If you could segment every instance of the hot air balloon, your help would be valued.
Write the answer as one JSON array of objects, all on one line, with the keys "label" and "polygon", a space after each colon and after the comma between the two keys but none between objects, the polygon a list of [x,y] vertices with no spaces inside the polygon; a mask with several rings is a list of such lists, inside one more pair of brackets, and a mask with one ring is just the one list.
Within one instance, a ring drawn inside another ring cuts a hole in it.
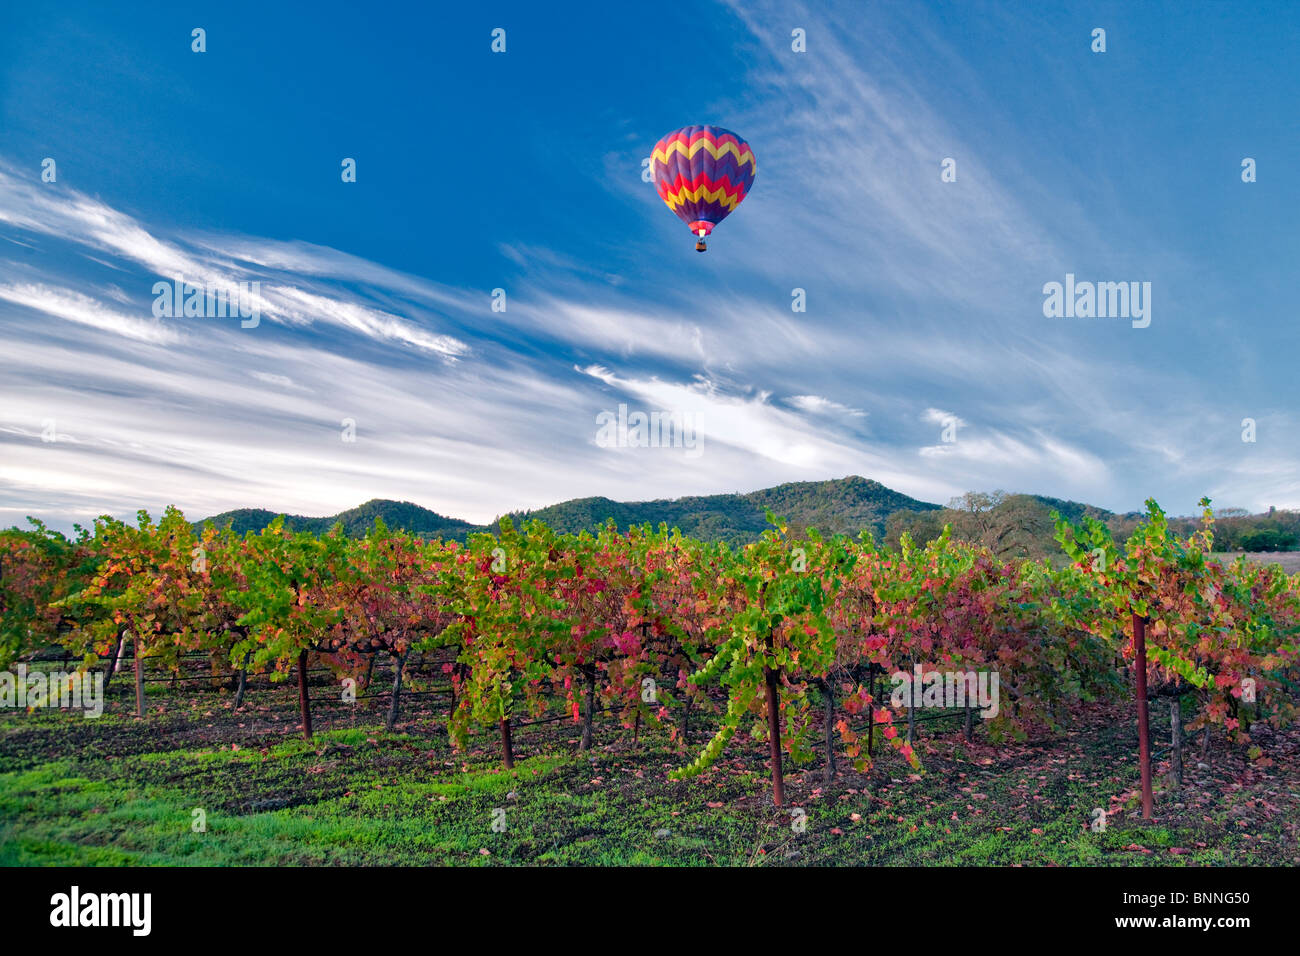
[{"label": "hot air balloon", "polygon": [[707,249],[705,239],[717,224],[735,209],[748,193],[756,174],[755,158],[748,144],[737,134],[717,126],[698,125],[684,127],[665,136],[654,148],[651,158],[658,194],[698,238],[696,249],[702,253]]}]

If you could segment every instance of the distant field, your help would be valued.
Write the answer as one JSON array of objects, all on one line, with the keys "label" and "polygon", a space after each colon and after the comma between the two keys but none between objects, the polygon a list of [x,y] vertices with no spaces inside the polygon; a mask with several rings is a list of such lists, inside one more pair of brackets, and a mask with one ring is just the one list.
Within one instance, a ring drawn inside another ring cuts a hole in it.
[{"label": "distant field", "polygon": [[[1248,561],[1259,563],[1279,563],[1288,574],[1300,573],[1300,550],[1290,552],[1262,552],[1244,553]],[[1242,551],[1241,552],[1214,553],[1214,557],[1227,563],[1242,555]]]}]

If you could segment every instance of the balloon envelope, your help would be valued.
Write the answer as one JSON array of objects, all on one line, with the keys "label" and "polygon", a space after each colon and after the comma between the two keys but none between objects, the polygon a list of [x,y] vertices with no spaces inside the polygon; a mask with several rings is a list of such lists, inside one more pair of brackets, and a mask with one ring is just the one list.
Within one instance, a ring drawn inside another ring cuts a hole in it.
[{"label": "balloon envelope", "polygon": [[665,136],[655,147],[651,158],[658,192],[665,202],[689,227],[694,234],[704,236],[710,234],[714,226],[732,212],[748,193],[756,174],[755,158],[748,144],[735,133],[717,126],[698,125],[684,127]]}]

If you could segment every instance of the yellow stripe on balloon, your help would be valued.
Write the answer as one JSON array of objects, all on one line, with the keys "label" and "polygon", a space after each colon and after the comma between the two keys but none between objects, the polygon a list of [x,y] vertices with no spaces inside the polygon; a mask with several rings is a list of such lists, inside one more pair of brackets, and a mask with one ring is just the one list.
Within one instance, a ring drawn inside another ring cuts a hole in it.
[{"label": "yellow stripe on balloon", "polygon": [[652,159],[667,164],[673,152],[681,152],[689,159],[694,157],[695,153],[702,149],[706,150],[715,160],[729,152],[735,156],[738,164],[750,163],[756,175],[756,161],[751,150],[747,146],[742,153],[734,142],[727,142],[717,147],[707,139],[701,137],[688,147],[679,139],[674,139],[665,150],[657,148],[652,152]]},{"label": "yellow stripe on balloon", "polygon": [[737,195],[729,195],[724,187],[720,186],[712,191],[703,184],[693,190],[685,186],[676,192],[669,191],[664,197],[666,204],[674,211],[687,201],[698,202],[702,200],[721,204],[730,211],[734,210],[741,197]]}]

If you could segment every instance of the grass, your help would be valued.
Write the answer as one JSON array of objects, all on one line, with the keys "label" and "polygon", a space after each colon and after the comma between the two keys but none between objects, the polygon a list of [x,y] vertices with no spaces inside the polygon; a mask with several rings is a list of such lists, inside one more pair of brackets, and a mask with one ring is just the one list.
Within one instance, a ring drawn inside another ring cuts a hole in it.
[{"label": "grass", "polygon": [[[868,773],[843,772],[826,785],[820,765],[789,769],[787,808],[773,807],[763,742],[737,737],[714,770],[690,781],[669,782],[666,772],[685,763],[685,754],[657,731],[643,730],[637,746],[614,720],[598,721],[597,749],[578,754],[575,727],[564,721],[517,731],[518,763],[511,772],[499,768],[493,735],[483,735],[465,754],[451,751],[435,712],[415,709],[397,734],[383,732],[380,708],[343,715],[322,707],[319,731],[310,745],[296,736],[282,706],[291,687],[258,691],[238,714],[216,693],[155,693],[144,721],[129,715],[125,698],[114,698],[98,721],[58,712],[0,714],[0,865],[1010,865],[1291,864],[1298,862],[1298,734],[1275,734],[1266,743],[1274,765],[1261,769],[1221,746],[1211,769],[1199,770],[1192,755],[1184,788],[1160,792],[1156,821],[1136,816],[1136,741],[1131,720],[1113,705],[1081,709],[1066,734],[1036,743],[995,746],[926,730],[918,745],[926,772],[918,775],[889,752]],[[1104,831],[1089,827],[1098,806],[1108,811]]]}]

